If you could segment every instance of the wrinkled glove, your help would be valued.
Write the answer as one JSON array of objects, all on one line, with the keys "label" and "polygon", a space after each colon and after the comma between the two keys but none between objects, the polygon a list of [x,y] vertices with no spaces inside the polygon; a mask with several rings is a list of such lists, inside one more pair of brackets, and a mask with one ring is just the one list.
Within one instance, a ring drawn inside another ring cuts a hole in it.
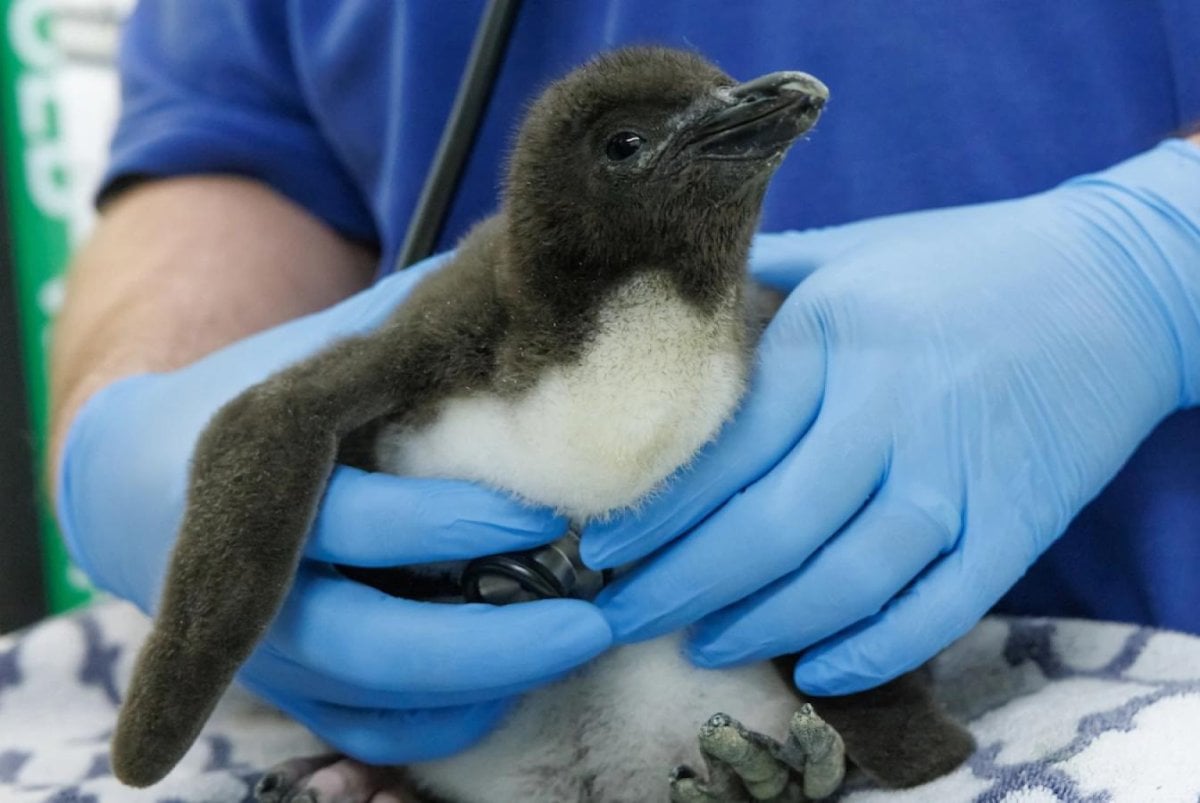
[{"label": "wrinkled glove", "polygon": [[805,650],[794,673],[798,687],[813,694],[842,694],[866,689],[918,666],[976,623],[1107,482],[1163,416],[1200,401],[1200,148],[1173,141],[1101,173],[1075,179],[1049,192],[1018,200],[896,216],[818,231],[762,238],[751,263],[760,280],[792,292],[763,337],[752,390],[735,420],[664,493],[639,512],[584,532],[583,559],[595,567],[619,566],[669,544],[604,592],[599,602],[620,640],[643,639],[693,623],[690,655],[703,666],[721,666]]},{"label": "wrinkled glove", "polygon": [[[338,467],[333,473],[293,589],[265,639],[239,675],[243,683],[308,726],[320,737],[348,754],[373,763],[400,763],[437,757],[462,749],[487,733],[503,713],[511,695],[555,678],[607,648],[612,638],[606,622],[593,605],[562,599],[499,609],[481,605],[439,605],[395,599],[341,577],[327,565],[387,566],[466,558],[528,548],[560,537],[566,523],[548,511],[528,509],[508,498],[464,482],[406,479]],[[391,277],[334,307],[245,339],[176,372],[132,377],[109,386],[88,401],[70,428],[59,477],[59,518],[73,556],[98,586],[153,612],[183,511],[190,455],[199,434],[216,409],[243,389],[338,338],[376,328],[438,259]]]}]

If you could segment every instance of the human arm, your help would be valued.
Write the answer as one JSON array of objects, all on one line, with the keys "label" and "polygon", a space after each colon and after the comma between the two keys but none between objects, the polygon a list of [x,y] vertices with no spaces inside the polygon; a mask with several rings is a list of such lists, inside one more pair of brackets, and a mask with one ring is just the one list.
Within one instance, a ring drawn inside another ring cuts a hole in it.
[{"label": "human arm", "polygon": [[369,248],[348,241],[293,203],[258,183],[231,176],[192,176],[143,183],[124,192],[106,205],[94,232],[75,257],[68,273],[65,304],[56,320],[52,362],[51,467],[57,469],[66,430],[82,403],[99,389],[119,379],[146,372],[174,370],[247,335],[328,306],[370,285],[376,259]]},{"label": "human arm", "polygon": [[755,267],[759,278],[793,292],[764,337],[755,384],[739,416],[690,471],[640,514],[584,534],[584,559],[599,567],[636,559],[669,542],[600,600],[620,639],[638,639],[696,622],[691,651],[701,664],[720,665],[804,650],[795,680],[812,693],[846,693],[873,686],[919,664],[975,623],[1108,480],[1163,416],[1200,400],[1200,150],[1178,139],[1121,165],[1026,199],[898,216],[763,240]]}]

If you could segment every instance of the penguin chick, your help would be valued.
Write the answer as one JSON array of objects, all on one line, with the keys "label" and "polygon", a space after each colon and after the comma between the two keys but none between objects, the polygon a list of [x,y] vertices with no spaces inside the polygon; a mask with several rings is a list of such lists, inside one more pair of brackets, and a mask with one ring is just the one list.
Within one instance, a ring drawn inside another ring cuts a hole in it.
[{"label": "penguin chick", "polygon": [[[113,769],[124,782],[143,787],[163,777],[189,748],[212,709],[277,612],[292,578],[326,481],[342,448],[365,445],[376,468],[394,473],[474,479],[565,512],[578,524],[637,502],[710,440],[736,408],[745,386],[754,341],[746,326],[746,260],[769,178],[794,140],[813,125],[828,94],[821,82],[800,72],[775,73],[740,85],[696,55],[661,49],[633,49],[599,58],[549,87],[531,108],[514,143],[501,211],[471,230],[448,265],[426,278],[378,331],[341,341],[247,390],[219,411],[197,442],[185,515],[153,631],[140,655],[113,741]],[[697,725],[716,710],[735,708],[757,727],[786,733],[796,694],[768,663],[726,672],[702,672],[682,661],[674,636],[613,651],[572,679],[531,695],[495,735],[461,756],[411,769],[423,787],[457,803],[650,800],[662,797],[663,769],[698,757],[687,744]],[[679,730],[677,741],[645,734],[650,711],[655,735]]]}]

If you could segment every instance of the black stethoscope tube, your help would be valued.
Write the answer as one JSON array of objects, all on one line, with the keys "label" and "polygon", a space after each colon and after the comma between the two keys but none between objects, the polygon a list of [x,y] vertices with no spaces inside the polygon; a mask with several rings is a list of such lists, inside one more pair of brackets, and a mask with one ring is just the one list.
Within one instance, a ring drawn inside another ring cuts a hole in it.
[{"label": "black stethoscope tube", "polygon": [[508,43],[512,26],[519,6],[519,0],[489,0],[481,18],[455,99],[430,169],[413,213],[396,265],[402,269],[430,255],[442,228],[493,88],[500,64]]}]

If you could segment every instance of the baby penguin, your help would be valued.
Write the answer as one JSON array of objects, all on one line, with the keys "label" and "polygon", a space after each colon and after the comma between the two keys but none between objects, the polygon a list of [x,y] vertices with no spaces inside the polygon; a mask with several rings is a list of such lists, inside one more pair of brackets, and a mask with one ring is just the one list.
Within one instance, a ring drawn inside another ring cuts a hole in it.
[{"label": "baby penguin", "polygon": [[[450,263],[425,278],[380,330],[339,342],[249,389],[218,412],[197,444],[186,513],[154,631],[140,656],[113,742],[113,769],[125,782],[143,786],[161,779],[181,757],[282,604],[330,470],[340,457],[386,473],[472,479],[565,512],[576,526],[641,500],[718,433],[745,391],[757,332],[745,267],[768,181],[792,143],[815,123],[828,94],[821,82],[801,72],[775,73],[739,84],[693,53],[641,47],[603,56],[551,85],[531,107],[514,143],[502,209],[468,233]],[[798,800],[827,796],[841,784],[846,754],[883,783],[912,786],[956,767],[972,749],[969,735],[940,716],[921,686],[906,678],[871,693],[805,703],[770,662],[718,672],[696,669],[682,657],[676,635],[611,651],[565,680],[529,694],[493,735],[461,755],[408,768],[410,782],[436,799],[453,803],[511,803]],[[309,789],[316,800],[332,768],[299,761],[266,776],[263,799],[280,799]],[[386,787],[388,775],[352,767],[364,801]],[[752,730],[718,711],[735,712]],[[685,766],[706,766],[706,779]]]}]

